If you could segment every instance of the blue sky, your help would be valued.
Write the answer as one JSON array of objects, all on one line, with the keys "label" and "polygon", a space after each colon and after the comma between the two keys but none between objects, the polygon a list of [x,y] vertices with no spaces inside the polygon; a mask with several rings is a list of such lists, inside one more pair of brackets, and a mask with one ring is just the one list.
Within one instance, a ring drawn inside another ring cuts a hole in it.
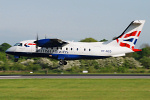
[{"label": "blue sky", "polygon": [[45,34],[49,38],[59,38],[65,40],[71,40],[78,41],[85,38],[90,37],[100,40],[104,39],[111,40],[114,36],[119,36],[128,25],[132,21],[138,19],[146,20],[145,24],[140,37],[137,43],[137,48],[144,43],[150,44],[149,39],[150,35],[149,31],[150,23],[150,0],[0,0],[0,44],[6,42],[12,45],[19,41],[26,40],[35,39],[38,32],[40,39],[45,38]]}]

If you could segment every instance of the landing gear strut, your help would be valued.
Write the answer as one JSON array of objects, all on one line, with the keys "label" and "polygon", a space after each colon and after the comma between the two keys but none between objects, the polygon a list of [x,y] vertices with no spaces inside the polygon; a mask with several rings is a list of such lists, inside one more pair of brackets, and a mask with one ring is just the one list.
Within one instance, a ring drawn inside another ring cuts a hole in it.
[{"label": "landing gear strut", "polygon": [[67,65],[67,61],[63,60],[60,60],[59,63],[61,65]]},{"label": "landing gear strut", "polygon": [[14,62],[18,62],[18,61],[20,57],[21,56],[13,56],[15,57]]},{"label": "landing gear strut", "polygon": [[18,62],[18,58],[16,58],[15,57],[14,62]]}]

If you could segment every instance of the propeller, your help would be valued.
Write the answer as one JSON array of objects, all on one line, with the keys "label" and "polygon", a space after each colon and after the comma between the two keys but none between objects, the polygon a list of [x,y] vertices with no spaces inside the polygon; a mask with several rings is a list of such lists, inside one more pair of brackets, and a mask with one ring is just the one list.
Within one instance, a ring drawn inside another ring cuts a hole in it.
[{"label": "propeller", "polygon": [[38,35],[37,33],[36,42],[35,40],[36,46],[36,52],[38,49]]}]

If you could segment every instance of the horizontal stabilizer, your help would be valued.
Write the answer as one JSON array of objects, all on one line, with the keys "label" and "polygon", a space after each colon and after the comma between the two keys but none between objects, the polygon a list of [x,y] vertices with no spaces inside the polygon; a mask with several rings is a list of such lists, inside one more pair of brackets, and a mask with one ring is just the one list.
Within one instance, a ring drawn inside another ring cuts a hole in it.
[{"label": "horizontal stabilizer", "polygon": [[125,54],[119,54],[115,55],[112,55],[112,57],[116,57],[125,56]]}]

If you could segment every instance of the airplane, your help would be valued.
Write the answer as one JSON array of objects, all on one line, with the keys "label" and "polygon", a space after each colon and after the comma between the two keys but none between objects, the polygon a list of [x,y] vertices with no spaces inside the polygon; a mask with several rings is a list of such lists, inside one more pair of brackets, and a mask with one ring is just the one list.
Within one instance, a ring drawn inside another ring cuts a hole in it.
[{"label": "airplane", "polygon": [[7,55],[8,54],[15,55],[15,61],[18,61],[19,57],[22,56],[41,57],[46,57],[55,59],[59,60],[59,64],[62,65],[67,65],[67,61],[65,60],[69,60],[88,59],[102,59],[110,57],[114,57],[125,56],[126,53],[141,51],[140,49],[136,49],[134,48],[140,35],[142,29],[145,22],[145,20],[134,20],[136,21],[132,21],[129,25],[123,32],[121,35],[110,41],[104,42],[74,42],[61,40],[56,38],[50,39],[42,39],[38,40],[38,35],[36,40],[28,40],[17,43],[13,46],[6,50]]}]

